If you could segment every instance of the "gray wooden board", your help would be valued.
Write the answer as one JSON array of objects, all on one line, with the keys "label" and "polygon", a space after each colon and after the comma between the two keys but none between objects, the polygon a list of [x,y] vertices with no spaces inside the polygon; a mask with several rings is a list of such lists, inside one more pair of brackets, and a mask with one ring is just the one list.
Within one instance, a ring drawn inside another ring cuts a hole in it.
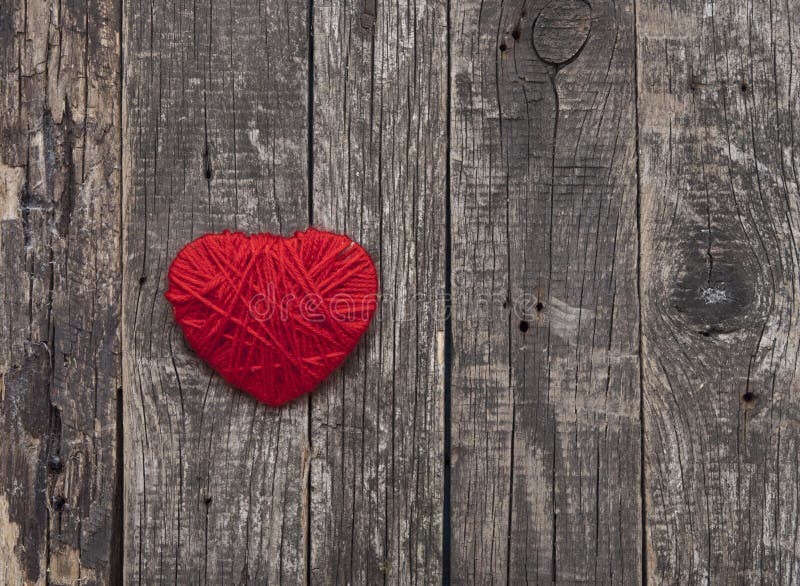
[{"label": "gray wooden board", "polygon": [[798,302],[798,163],[795,151],[797,104],[798,6],[794,2],[704,3],[665,3],[645,0],[638,7],[641,187],[643,374],[645,404],[645,460],[648,575],[653,583],[797,583],[800,578],[798,563],[798,447]]},{"label": "gray wooden board", "polygon": [[[412,583],[451,582],[798,583],[798,433],[797,368],[798,180],[795,144],[798,9],[790,1],[735,3],[586,0],[447,0],[280,3],[271,1],[9,0],[0,9],[0,585],[131,583]],[[163,296],[169,262],[183,245],[201,234],[226,228],[290,234],[311,222],[359,240],[375,259],[381,283],[379,314],[353,356],[311,396],[274,410],[229,387],[189,350]]]},{"label": "gray wooden board", "polygon": [[236,229],[248,232],[269,231],[288,235],[307,226],[308,10],[304,3],[250,2],[197,3],[125,1],[124,216],[123,344],[125,460],[125,574],[129,583],[223,584],[280,582],[299,583],[305,575],[305,532],[308,409],[306,399],[274,410],[223,383],[187,346],[164,297],[167,266],[180,248],[205,232]]},{"label": "gray wooden board", "polygon": [[447,17],[445,1],[344,3],[317,0],[314,4],[314,224],[351,235],[372,255],[379,273],[381,299],[373,325],[351,358],[312,396],[311,577],[313,583],[396,584],[441,583],[442,567],[443,458],[444,247],[447,133]]},{"label": "gray wooden board", "polygon": [[113,0],[64,1],[30,0],[0,2],[0,256],[3,260],[0,281],[0,584],[106,584],[118,578],[121,523],[114,515],[117,468],[117,396],[121,383],[119,324],[120,262],[119,4]]},{"label": "gray wooden board", "polygon": [[452,102],[451,189],[452,221],[452,576],[454,583],[623,582],[640,582],[641,560],[639,383],[634,68],[634,22],[631,2],[525,2],[485,3],[469,0],[454,0],[451,5]]}]

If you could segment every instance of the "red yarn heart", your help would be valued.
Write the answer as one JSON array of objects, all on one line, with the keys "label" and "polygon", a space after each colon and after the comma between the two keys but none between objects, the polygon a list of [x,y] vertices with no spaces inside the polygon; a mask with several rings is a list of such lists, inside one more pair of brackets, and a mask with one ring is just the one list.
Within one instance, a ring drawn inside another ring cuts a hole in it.
[{"label": "red yarn heart", "polygon": [[373,262],[365,249],[345,236],[309,228],[288,238],[265,233],[250,236],[240,233],[207,234],[191,242],[180,251],[169,269],[167,298],[190,346],[228,382],[270,405],[280,405],[312,390],[343,362],[365,331],[376,309],[377,277]]}]

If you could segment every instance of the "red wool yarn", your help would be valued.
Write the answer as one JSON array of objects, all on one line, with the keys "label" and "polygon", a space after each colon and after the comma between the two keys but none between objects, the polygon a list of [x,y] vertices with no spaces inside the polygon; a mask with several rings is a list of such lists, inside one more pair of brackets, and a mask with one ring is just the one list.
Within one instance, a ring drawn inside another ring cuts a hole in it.
[{"label": "red wool yarn", "polygon": [[377,306],[377,275],[372,259],[362,247],[346,236],[309,228],[288,238],[267,233],[250,235],[228,232],[204,235],[185,246],[171,264],[168,275],[169,288],[165,295],[173,307],[174,315],[192,349],[228,382],[270,405],[278,406],[312,390],[343,362],[366,330]]}]

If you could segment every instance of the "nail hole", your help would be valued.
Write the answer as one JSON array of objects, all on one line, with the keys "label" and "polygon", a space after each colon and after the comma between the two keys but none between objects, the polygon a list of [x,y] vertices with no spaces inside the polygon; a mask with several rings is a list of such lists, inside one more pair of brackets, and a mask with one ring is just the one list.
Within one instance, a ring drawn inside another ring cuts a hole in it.
[{"label": "nail hole", "polygon": [[145,276],[140,276],[139,281],[140,286],[144,285],[147,279],[147,277]]},{"label": "nail hole", "polygon": [[519,325],[519,327],[520,331],[524,333],[528,331],[530,326],[529,327],[529,322],[526,320],[522,320]]},{"label": "nail hole", "polygon": [[740,88],[742,92],[746,92],[747,91],[749,87],[747,83],[748,82],[742,82]]},{"label": "nail hole", "polygon": [[755,401],[755,396],[752,392],[748,391],[742,395],[742,398],[743,402],[747,403],[751,403]]},{"label": "nail hole", "polygon": [[500,51],[505,52],[508,48],[505,42],[502,42],[499,47]]},{"label": "nail hole", "polygon": [[58,456],[52,456],[48,462],[48,467],[50,471],[56,474],[60,474],[63,469],[63,464]]},{"label": "nail hole", "polygon": [[542,312],[544,308],[544,307],[543,303],[539,302],[538,301],[535,307],[537,312]]},{"label": "nail hole", "polygon": [[514,40],[519,40],[521,36],[521,32],[519,28],[520,27],[515,27],[512,31],[512,36]]}]

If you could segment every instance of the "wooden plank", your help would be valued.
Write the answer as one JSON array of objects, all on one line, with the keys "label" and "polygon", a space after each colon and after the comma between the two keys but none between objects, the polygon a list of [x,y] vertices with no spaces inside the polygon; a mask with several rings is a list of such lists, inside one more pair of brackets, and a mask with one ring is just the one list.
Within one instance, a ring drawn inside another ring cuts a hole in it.
[{"label": "wooden plank", "polygon": [[0,236],[0,520],[0,583],[5,585],[34,584],[107,584],[118,579],[113,567],[119,560],[120,528],[112,509],[117,488],[117,395],[121,380],[119,332],[120,198],[119,2],[112,0],[29,0],[0,2]]},{"label": "wooden plank", "polygon": [[798,140],[796,92],[799,16],[793,2],[672,3],[644,0],[638,6],[643,336],[647,561],[653,583],[796,583],[800,577],[798,535],[799,472],[798,317],[800,306],[795,299],[798,274],[798,164],[794,146]]},{"label": "wooden plank", "polygon": [[441,583],[442,567],[443,452],[444,230],[447,130],[447,14],[444,0],[342,3],[324,0],[314,2],[314,221],[318,225],[346,233],[363,244],[376,261],[381,285],[381,302],[373,324],[352,357],[312,396],[312,437],[311,580],[317,583],[394,584]]},{"label": "wooden plank", "polygon": [[637,268],[634,31],[632,2],[595,1],[482,3],[476,0],[453,0],[451,18],[452,90],[452,460],[452,575],[454,583],[635,582],[641,580],[640,448]]},{"label": "wooden plank", "polygon": [[229,387],[189,350],[164,298],[167,266],[180,248],[201,234],[225,229],[290,234],[308,224],[308,8],[302,3],[254,2],[190,3],[133,0],[125,3],[126,104],[124,157],[125,201],[123,339],[124,343],[126,524],[125,575],[129,583],[211,584],[300,582],[305,574],[305,530],[308,408],[306,399],[274,410]]}]

